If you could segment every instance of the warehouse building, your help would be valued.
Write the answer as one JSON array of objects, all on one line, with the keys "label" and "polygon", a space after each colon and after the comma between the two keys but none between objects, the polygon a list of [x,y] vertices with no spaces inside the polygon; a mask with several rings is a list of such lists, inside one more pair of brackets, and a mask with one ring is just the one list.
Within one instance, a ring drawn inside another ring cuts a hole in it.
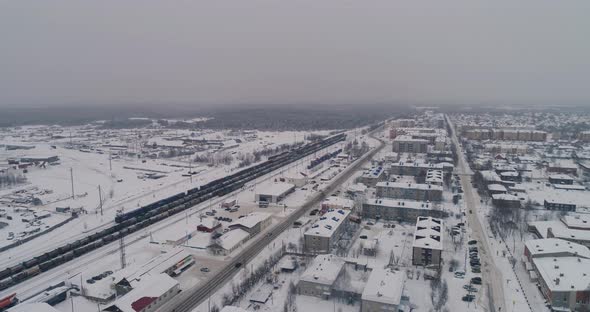
[{"label": "warehouse building", "polygon": [[213,254],[222,255],[226,256],[230,254],[241,246],[250,239],[250,235],[247,231],[238,228],[238,229],[231,230],[225,233],[216,240],[210,247]]},{"label": "warehouse building", "polygon": [[294,191],[295,187],[293,184],[285,183],[269,183],[271,184],[261,185],[256,187],[255,201],[260,202],[277,203],[287,196],[290,193]]},{"label": "warehouse building", "polygon": [[175,296],[180,292],[179,284],[180,283],[166,274],[159,274],[157,275],[144,277],[141,281],[137,283],[131,291],[118,299],[111,305],[101,311],[116,312],[135,312],[139,311],[144,312],[151,312],[156,310]]},{"label": "warehouse building", "polygon": [[434,207],[432,203],[424,202],[420,201],[404,200],[384,198],[374,198],[372,199],[368,199],[363,205],[362,214],[364,218],[375,219],[379,219],[388,221],[415,222],[419,216],[428,216],[438,218],[442,218],[446,216],[445,212]]},{"label": "warehouse building", "polygon": [[417,183],[395,182],[381,182],[376,184],[376,195],[380,198],[392,198],[413,200],[420,201],[442,201],[443,187],[438,185],[423,184]]},{"label": "warehouse building", "polygon": [[331,254],[321,255],[316,256],[309,267],[302,275],[297,285],[298,294],[317,297],[327,299],[331,297],[335,282],[343,270],[345,262],[340,258]]},{"label": "warehouse building", "polygon": [[440,266],[442,257],[443,243],[442,235],[443,233],[443,221],[440,219],[428,217],[418,217],[414,234],[413,250],[412,255],[412,264],[415,265],[425,266],[432,265]]},{"label": "warehouse building", "polygon": [[361,312],[398,311],[401,301],[402,293],[405,280],[404,276],[404,272],[391,270],[391,269],[377,268],[373,269],[362,293],[361,300]]},{"label": "warehouse building", "polygon": [[242,218],[240,218],[229,226],[230,229],[241,229],[247,232],[252,236],[253,236],[267,228],[272,222],[272,215],[268,213],[254,212],[249,214]]},{"label": "warehouse building", "polygon": [[319,254],[330,253],[332,249],[332,245],[338,240],[344,231],[348,224],[348,216],[351,212],[347,210],[331,210],[326,213],[317,221],[312,226],[309,230],[304,233],[304,250],[306,253]]}]

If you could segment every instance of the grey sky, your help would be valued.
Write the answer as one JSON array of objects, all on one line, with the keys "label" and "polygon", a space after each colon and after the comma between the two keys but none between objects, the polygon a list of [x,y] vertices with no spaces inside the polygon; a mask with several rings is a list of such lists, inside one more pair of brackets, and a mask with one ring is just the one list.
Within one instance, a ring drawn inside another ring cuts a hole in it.
[{"label": "grey sky", "polygon": [[16,0],[0,2],[0,107],[12,107],[25,105],[151,103],[181,102],[194,103],[353,103],[394,101],[430,104],[458,103],[541,104],[590,104],[590,0],[509,0],[481,1],[360,0],[356,1],[316,0],[155,1],[139,0],[61,1]]}]

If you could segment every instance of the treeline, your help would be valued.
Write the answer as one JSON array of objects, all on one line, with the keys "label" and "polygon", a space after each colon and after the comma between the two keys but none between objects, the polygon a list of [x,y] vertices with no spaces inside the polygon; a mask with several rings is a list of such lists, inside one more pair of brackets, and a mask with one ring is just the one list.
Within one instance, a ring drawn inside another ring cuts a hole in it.
[{"label": "treeline", "polygon": [[291,107],[256,107],[221,109],[209,115],[212,119],[196,124],[199,128],[218,129],[253,129],[277,131],[300,130],[315,130],[348,129],[377,123],[386,119],[395,113],[399,113],[399,109],[393,106],[360,105],[345,107],[332,107],[328,106],[316,107],[307,106]]},{"label": "treeline", "polygon": [[8,187],[16,185],[25,183],[27,180],[26,176],[20,173],[19,174],[15,174],[10,172],[2,172],[4,173],[0,173],[0,188]]},{"label": "treeline", "polygon": [[258,151],[254,151],[253,153],[241,154],[238,157],[239,162],[238,167],[240,168],[245,167],[262,160],[262,157],[270,157],[300,146],[304,143],[298,142],[293,144],[282,144],[273,148],[268,148]]}]

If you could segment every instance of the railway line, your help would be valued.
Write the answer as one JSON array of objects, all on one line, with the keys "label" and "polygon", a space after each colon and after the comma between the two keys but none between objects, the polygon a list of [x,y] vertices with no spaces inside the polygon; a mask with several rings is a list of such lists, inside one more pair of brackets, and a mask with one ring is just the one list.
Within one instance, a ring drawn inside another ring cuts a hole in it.
[{"label": "railway line", "polygon": [[280,234],[291,226],[295,221],[301,217],[312,207],[319,203],[329,194],[330,194],[364,164],[364,162],[382,149],[384,145],[383,141],[373,137],[380,141],[380,146],[367,153],[352,166],[339,176],[324,190],[314,196],[301,207],[287,218],[272,228],[267,234],[260,238],[254,243],[250,245],[234,258],[220,271],[213,276],[208,282],[201,285],[197,285],[192,288],[182,292],[169,302],[165,304],[156,311],[161,312],[190,312],[210,296],[215,291],[230,280],[237,272],[256,256]]},{"label": "railway line", "polygon": [[63,264],[125,236],[147,227],[166,218],[217,197],[222,197],[245,186],[249,182],[314,153],[324,148],[342,141],[346,138],[345,134],[340,134],[320,141],[308,144],[292,151],[270,157],[267,161],[240,171],[226,177],[212,181],[202,186],[175,195],[126,213],[117,216],[113,225],[102,230],[59,247],[0,271],[0,290],[14,286],[34,276]]}]

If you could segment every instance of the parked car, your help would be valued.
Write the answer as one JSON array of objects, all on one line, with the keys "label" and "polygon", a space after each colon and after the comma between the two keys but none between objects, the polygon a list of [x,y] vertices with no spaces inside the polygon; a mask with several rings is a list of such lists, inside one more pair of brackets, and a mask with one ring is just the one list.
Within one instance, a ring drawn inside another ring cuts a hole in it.
[{"label": "parked car", "polygon": [[468,243],[468,245],[473,245],[477,244],[477,240],[470,240]]}]

